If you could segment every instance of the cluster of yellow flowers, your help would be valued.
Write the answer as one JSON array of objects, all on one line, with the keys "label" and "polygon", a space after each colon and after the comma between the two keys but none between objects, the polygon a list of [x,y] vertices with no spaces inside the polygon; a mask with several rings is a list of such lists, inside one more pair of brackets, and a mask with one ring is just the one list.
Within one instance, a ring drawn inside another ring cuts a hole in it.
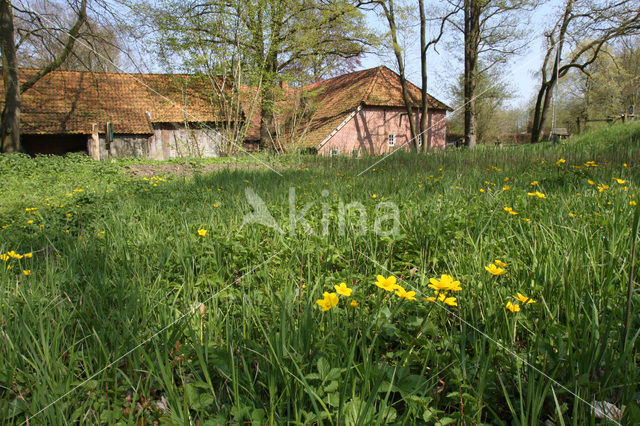
[{"label": "cluster of yellow flowers", "polygon": [[[32,252],[21,254],[17,253],[12,250],[6,253],[0,253],[0,261],[6,262],[11,259],[15,259],[19,260],[24,258],[28,259],[33,257]],[[27,276],[31,274],[31,270],[23,270],[23,274]],[[14,268],[9,263],[6,268],[8,270]]]},{"label": "cluster of yellow flowers", "polygon": [[[316,302],[321,308],[323,312],[327,311],[334,307],[338,305],[339,301],[338,294],[347,297],[351,297],[353,289],[348,287],[346,283],[343,282],[338,285],[334,285],[336,292],[328,293],[330,292],[323,292],[323,299],[316,300]],[[353,299],[350,303],[350,307],[357,307],[358,303]]]},{"label": "cluster of yellow flowers", "polygon": [[495,276],[506,274],[506,270],[504,268],[508,266],[509,265],[505,263],[498,259],[495,260],[495,261],[487,266],[485,266],[485,269],[490,273]]},{"label": "cluster of yellow flowers", "polygon": [[392,275],[386,278],[381,275],[377,275],[375,285],[382,289],[386,291],[393,292],[400,298],[408,300],[416,300],[415,296],[417,292],[413,291],[407,291],[401,286],[397,284],[396,277]]},{"label": "cluster of yellow flowers", "polygon": [[544,193],[537,191],[533,192],[528,192],[528,195],[531,196],[535,196],[539,198],[545,199],[546,197],[546,195]]},{"label": "cluster of yellow flowers", "polygon": [[[537,302],[531,298],[525,296],[518,292],[517,296],[513,296],[513,298],[519,301],[524,305],[533,303]],[[515,304],[508,301],[505,308],[512,312],[519,312],[521,309],[521,305],[520,305],[516,303]]]},{"label": "cluster of yellow flowers", "polygon": [[428,287],[435,289],[435,295],[425,299],[431,302],[438,300],[450,306],[457,306],[456,298],[452,296],[448,296],[448,292],[452,291],[453,292],[459,291],[463,288],[460,287],[460,282],[453,279],[453,277],[447,274],[442,274],[440,279],[430,278],[430,283]]}]

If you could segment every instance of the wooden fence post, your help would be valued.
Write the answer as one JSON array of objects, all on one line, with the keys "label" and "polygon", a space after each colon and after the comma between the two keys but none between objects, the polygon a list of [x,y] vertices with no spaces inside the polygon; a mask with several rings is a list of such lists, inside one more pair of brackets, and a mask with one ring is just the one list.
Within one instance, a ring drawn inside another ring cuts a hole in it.
[{"label": "wooden fence post", "polygon": [[92,147],[90,154],[94,160],[100,160],[100,147],[99,138],[98,127],[96,123],[92,123],[91,145],[91,149]]}]

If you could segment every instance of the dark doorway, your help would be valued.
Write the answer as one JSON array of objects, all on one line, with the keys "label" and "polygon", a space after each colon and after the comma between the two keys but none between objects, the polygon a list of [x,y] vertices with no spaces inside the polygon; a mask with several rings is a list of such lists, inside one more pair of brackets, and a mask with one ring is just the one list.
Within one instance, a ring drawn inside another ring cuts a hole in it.
[{"label": "dark doorway", "polygon": [[47,135],[37,135],[21,135],[21,141],[25,152],[30,155],[43,154],[63,155],[67,153],[78,152],[87,153],[87,135],[77,134]]}]

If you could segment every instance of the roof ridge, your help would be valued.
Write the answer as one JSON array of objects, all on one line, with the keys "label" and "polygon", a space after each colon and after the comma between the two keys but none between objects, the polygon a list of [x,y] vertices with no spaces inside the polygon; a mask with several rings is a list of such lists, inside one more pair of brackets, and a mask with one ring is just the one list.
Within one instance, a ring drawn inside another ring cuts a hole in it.
[{"label": "roof ridge", "polygon": [[364,97],[362,100],[362,102],[366,103],[380,74],[382,69],[385,66],[381,65],[376,68],[376,73],[373,79],[372,80],[370,85],[366,92]]}]

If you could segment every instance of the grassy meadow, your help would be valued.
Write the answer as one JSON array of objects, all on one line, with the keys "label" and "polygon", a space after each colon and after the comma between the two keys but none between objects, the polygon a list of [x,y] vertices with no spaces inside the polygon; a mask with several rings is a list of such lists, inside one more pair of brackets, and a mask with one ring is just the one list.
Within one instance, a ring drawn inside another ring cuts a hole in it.
[{"label": "grassy meadow", "polygon": [[[206,161],[190,160],[194,175],[135,175],[130,172],[135,160],[95,162],[83,156],[53,157],[0,156],[0,424],[183,424],[206,425],[246,422],[258,424],[509,424],[631,424],[640,422],[639,265],[637,260],[640,168],[640,123],[609,127],[562,144],[446,151],[427,155],[398,153],[373,166],[380,158],[324,158],[302,156],[243,158],[244,167],[224,167],[209,173],[198,172]],[[259,206],[267,207],[272,221],[266,225],[245,220]],[[607,402],[623,410],[603,419],[593,411]],[[295,232],[291,232],[290,199],[308,226],[294,217]],[[252,207],[246,195],[251,193],[260,198]],[[259,163],[266,160],[281,176]]]}]

